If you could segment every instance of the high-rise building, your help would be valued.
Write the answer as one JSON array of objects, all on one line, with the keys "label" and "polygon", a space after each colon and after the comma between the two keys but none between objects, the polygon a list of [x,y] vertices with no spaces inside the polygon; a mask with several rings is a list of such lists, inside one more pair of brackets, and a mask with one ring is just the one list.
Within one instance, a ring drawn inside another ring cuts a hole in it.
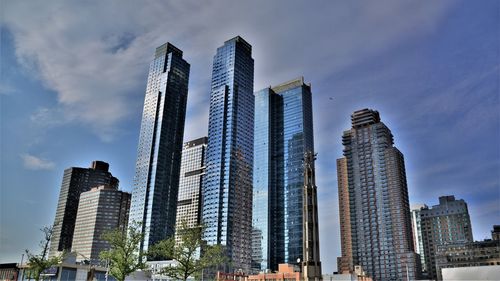
[{"label": "high-rise building", "polygon": [[339,203],[339,212],[341,237],[341,257],[337,258],[338,273],[343,274],[347,274],[352,273],[354,269],[352,248],[351,229],[351,218],[349,204],[349,192],[348,177],[347,162],[347,158],[341,158],[336,160],[337,168],[338,193]]},{"label": "high-rise building", "polygon": [[203,190],[203,204],[202,219],[206,226],[204,238],[209,245],[220,244],[224,246],[230,262],[224,271],[242,270],[247,273],[250,269],[251,257],[251,231],[253,143],[254,106],[253,85],[254,63],[251,53],[251,46],[242,38],[238,36],[227,41],[217,49],[213,64],[206,159],[206,173]]},{"label": "high-rise building", "polygon": [[109,164],[101,161],[93,161],[90,168],[71,167],[65,170],[64,172],[53,228],[53,234],[50,246],[49,256],[54,256],[63,251],[71,251],[78,206],[81,193],[88,191],[93,187],[104,185],[109,185],[118,189],[119,182],[117,178],[113,177],[109,171]]},{"label": "high-rise building", "polygon": [[201,222],[201,192],[203,180],[205,173],[205,154],[207,142],[207,136],[184,143],[182,154],[178,200],[177,204],[176,235],[179,231],[179,229],[185,222],[185,226],[189,228],[198,226]]},{"label": "high-rise building", "polygon": [[252,255],[252,271],[278,270],[278,264],[285,263],[296,264],[298,259],[303,260],[303,245],[302,200],[304,186],[303,165],[304,153],[314,150],[312,108],[311,86],[304,83],[303,77],[261,90],[255,93],[254,152],[253,176]]},{"label": "high-rise building", "polygon": [[182,150],[190,65],[182,58],[183,52],[171,44],[167,43],[156,49],[155,56],[150,65],[138,147],[138,152],[132,197],[129,225],[135,222],[142,223],[142,231],[145,237],[140,246],[140,251],[146,251],[152,245],[162,240],[173,236],[175,232],[175,225],[181,156]]},{"label": "high-rise building", "polygon": [[438,246],[458,242],[473,242],[472,228],[468,211],[467,204],[463,199],[456,200],[454,196],[441,196],[439,199],[439,205],[432,206],[432,208],[423,208],[420,213],[421,218],[422,232],[425,259],[427,272],[427,277],[435,280],[438,276],[436,265],[436,254]]},{"label": "high-rise building", "polygon": [[[342,255],[340,259],[345,258],[344,266],[361,265],[374,280],[397,280],[416,279],[418,275],[418,256],[413,251],[413,243],[408,195],[403,154],[394,146],[393,135],[387,126],[381,122],[379,112],[369,109],[356,111],[351,115],[352,128],[344,133],[342,139],[344,147],[344,158],[339,160],[338,173],[342,175],[339,185],[341,196],[339,196],[339,206],[343,206],[343,214],[350,217],[348,221],[340,221],[344,224],[341,228],[341,241],[348,244],[341,247]],[[347,172],[347,178],[344,177]]]},{"label": "high-rise building", "polygon": [[427,274],[427,270],[425,260],[423,240],[422,234],[421,213],[421,209],[429,208],[424,204],[418,204],[411,207],[412,232],[413,233],[414,249],[417,254],[419,254],[420,258],[421,270],[424,276],[428,275]]},{"label": "high-rise building", "polygon": [[115,187],[107,185],[103,185],[98,187],[94,187],[89,191],[83,192],[80,196],[72,245],[72,252],[76,252],[76,261],[88,260],[93,264],[99,262],[99,255],[101,251],[110,249],[107,241],[103,239],[102,235],[107,232],[116,229],[126,231],[128,221],[130,204],[131,194],[119,190]]}]

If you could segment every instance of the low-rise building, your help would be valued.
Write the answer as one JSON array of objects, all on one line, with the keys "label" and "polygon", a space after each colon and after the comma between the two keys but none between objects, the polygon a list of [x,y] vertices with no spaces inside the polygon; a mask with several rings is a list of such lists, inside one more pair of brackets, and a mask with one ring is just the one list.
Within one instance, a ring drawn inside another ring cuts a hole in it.
[{"label": "low-rise building", "polygon": [[278,264],[278,271],[273,273],[260,273],[256,275],[250,275],[247,280],[258,281],[297,281],[301,280],[301,274],[294,265],[288,264]]},{"label": "low-rise building", "polygon": [[[41,277],[43,280],[54,281],[84,281],[89,280],[106,281],[115,281],[117,280],[110,275],[106,277],[107,272],[107,268],[93,265],[92,264],[74,263],[63,262],[46,270],[42,272]],[[30,281],[34,280],[34,276],[32,274],[28,265],[25,264],[20,266],[19,278],[13,280],[24,281]]]},{"label": "low-rise building", "polygon": [[436,266],[439,280],[443,280],[442,269],[447,268],[468,267],[485,266],[500,265],[500,240],[489,240],[472,242],[452,243],[438,246],[436,254]]},{"label": "low-rise building", "polygon": [[17,280],[19,269],[16,263],[2,263],[4,264],[0,264],[0,281],[6,281]]},{"label": "low-rise building", "polygon": [[493,266],[488,266],[468,267],[446,268],[443,269],[442,272],[443,281],[474,280],[499,280],[500,272],[500,265],[495,265]]},{"label": "low-rise building", "polygon": [[355,266],[354,267],[354,271],[350,273],[345,273],[345,272],[338,274],[323,274],[323,281],[373,281],[373,279],[367,275],[365,271],[363,270],[362,266],[357,265]]}]

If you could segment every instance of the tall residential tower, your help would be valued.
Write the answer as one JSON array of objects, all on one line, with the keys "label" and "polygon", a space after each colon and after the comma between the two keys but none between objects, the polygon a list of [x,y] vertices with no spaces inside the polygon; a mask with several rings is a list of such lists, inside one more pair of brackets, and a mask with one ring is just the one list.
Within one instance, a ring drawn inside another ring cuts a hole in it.
[{"label": "tall residential tower", "polygon": [[280,263],[296,263],[297,259],[303,260],[303,228],[302,199],[304,188],[304,169],[303,165],[304,153],[314,150],[312,107],[311,86],[304,83],[303,77],[272,87],[266,88],[255,93],[255,121],[254,129],[255,135],[254,144],[252,239],[252,271],[259,272],[270,270],[277,270]]},{"label": "tall residential tower", "polygon": [[190,65],[182,57],[183,52],[171,44],[167,43],[156,49],[154,60],[150,64],[139,142],[129,223],[138,222],[142,223],[142,230],[145,236],[144,240],[141,244],[140,251],[146,251],[150,246],[163,239],[173,236],[175,232],[175,225],[180,167],[186,109]]},{"label": "tall residential tower", "polygon": [[225,42],[223,46],[219,47],[214,58],[212,76],[209,118],[206,172],[203,190],[203,205],[202,218],[206,226],[204,238],[210,245],[217,244],[223,245],[230,260],[230,267],[224,270],[229,271],[241,269],[246,272],[250,271],[251,253],[251,233],[252,183],[254,100],[253,91],[254,63],[251,53],[251,46],[242,38],[238,36]]},{"label": "tall residential tower", "polygon": [[109,164],[101,161],[93,161],[90,168],[71,167],[64,171],[56,213],[53,228],[53,234],[50,246],[50,256],[54,256],[63,251],[71,251],[78,207],[81,193],[88,191],[94,187],[102,185],[109,185],[114,188],[118,188],[119,181],[109,171]]},{"label": "tall residential tower", "polygon": [[341,240],[343,244],[341,248],[342,252],[341,262],[343,267],[360,265],[376,280],[397,280],[416,279],[418,275],[418,256],[413,251],[413,243],[408,195],[403,154],[393,144],[393,136],[388,128],[382,123],[378,112],[370,109],[355,111],[351,117],[352,128],[344,133],[342,139],[344,147],[344,158],[338,160],[338,174],[343,175],[339,183],[339,205],[342,209],[340,215],[349,216],[348,220],[341,218]]}]

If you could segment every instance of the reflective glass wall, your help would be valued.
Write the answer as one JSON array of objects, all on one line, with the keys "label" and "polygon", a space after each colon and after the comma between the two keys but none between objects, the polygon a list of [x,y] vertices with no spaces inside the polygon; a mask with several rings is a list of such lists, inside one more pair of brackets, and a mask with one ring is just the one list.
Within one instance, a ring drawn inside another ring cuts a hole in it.
[{"label": "reflective glass wall", "polygon": [[295,263],[299,257],[302,261],[302,197],[304,183],[302,163],[305,151],[314,151],[311,90],[310,85],[305,85],[302,77],[274,87],[267,88],[255,93],[255,122],[254,126],[255,134],[254,145],[253,208],[252,243],[252,267],[253,271],[277,270],[279,263]]},{"label": "reflective glass wall", "polygon": [[146,251],[148,247],[163,239],[173,236],[175,231],[175,224],[181,155],[182,149],[190,66],[182,57],[182,51],[171,44],[167,43],[156,49],[155,57],[150,65],[139,140],[136,168],[129,221],[129,225],[133,222],[141,222],[145,238],[141,246],[141,251]]},{"label": "reflective glass wall", "polygon": [[210,244],[221,244],[225,246],[227,254],[231,262],[224,270],[227,272],[240,269],[246,272],[250,270],[250,253],[252,182],[254,105],[253,86],[254,62],[251,56],[251,46],[242,38],[238,36],[227,41],[217,49],[213,64],[209,118],[208,141],[206,156],[206,173],[203,189],[203,205],[202,218],[207,227],[203,237]]}]

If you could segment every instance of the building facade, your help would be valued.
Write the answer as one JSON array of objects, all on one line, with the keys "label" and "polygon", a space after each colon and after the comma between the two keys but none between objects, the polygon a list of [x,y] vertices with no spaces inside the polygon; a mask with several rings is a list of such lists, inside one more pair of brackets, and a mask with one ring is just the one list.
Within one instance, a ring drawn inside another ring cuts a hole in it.
[{"label": "building facade", "polygon": [[18,280],[19,270],[18,264],[14,263],[2,263],[4,264],[0,264],[0,281],[7,281]]},{"label": "building facade", "polygon": [[251,231],[253,143],[254,104],[253,87],[254,63],[251,53],[251,46],[242,38],[238,36],[225,42],[223,46],[219,47],[214,58],[212,76],[209,117],[206,171],[203,189],[203,202],[202,219],[206,227],[204,234],[204,238],[209,245],[220,244],[224,246],[228,257],[231,261],[224,271],[229,272],[233,269],[241,269],[245,272],[250,271],[251,255]]},{"label": "building facade", "polygon": [[276,272],[270,273],[263,272],[255,275],[249,275],[244,281],[298,281],[303,280],[301,277],[301,273],[298,267],[295,265],[283,263],[284,264],[279,264]]},{"label": "building facade", "polygon": [[351,274],[354,268],[353,259],[351,232],[351,223],[349,192],[348,178],[347,159],[345,158],[336,159],[337,169],[338,192],[339,202],[339,209],[341,248],[341,257],[337,257],[338,274]]},{"label": "building facade", "polygon": [[152,245],[162,240],[173,236],[175,232],[175,225],[181,157],[182,150],[190,66],[182,57],[183,53],[169,42],[156,49],[155,56],[150,65],[138,147],[138,153],[135,173],[129,224],[138,222],[142,224],[142,230],[145,240],[141,243],[140,250],[145,252]]},{"label": "building facade", "polygon": [[129,217],[131,194],[119,190],[115,187],[104,185],[103,186],[95,187],[89,191],[83,192],[80,196],[72,245],[72,252],[76,252],[76,261],[81,261],[88,260],[93,264],[100,263],[99,256],[101,251],[109,249],[109,243],[103,239],[102,235],[107,232],[116,229],[126,231]]},{"label": "building facade", "polygon": [[425,261],[424,248],[422,233],[421,214],[420,214],[422,209],[429,208],[424,204],[417,204],[419,205],[412,206],[411,209],[412,231],[413,235],[414,247],[415,253],[419,254],[420,258],[421,269],[424,276],[428,275],[427,274],[427,270]]},{"label": "building facade", "polygon": [[49,256],[53,256],[57,255],[63,251],[71,251],[76,219],[80,196],[82,192],[88,191],[93,187],[104,185],[109,185],[118,189],[119,182],[117,178],[113,177],[109,171],[109,164],[101,161],[93,161],[90,168],[86,168],[72,167],[65,170],[64,172],[53,228],[53,234],[50,246]]},{"label": "building facade", "polygon": [[463,199],[456,200],[454,196],[443,196],[439,198],[439,205],[432,206],[432,208],[425,208],[421,210],[421,215],[422,233],[426,266],[428,274],[428,278],[435,279],[439,276],[436,266],[436,254],[439,246],[458,242],[462,243],[473,242],[472,229],[467,204]]},{"label": "building facade", "polygon": [[205,173],[205,155],[207,143],[207,137],[203,137],[185,143],[183,148],[180,175],[179,192],[177,206],[176,231],[176,240],[180,241],[177,235],[183,224],[189,228],[199,226],[201,222],[201,192],[203,180]]},{"label": "building facade", "polygon": [[[379,112],[369,109],[355,111],[351,117],[352,128],[344,133],[342,139],[344,147],[344,160],[339,159],[341,165],[337,167],[340,174],[347,172],[347,183],[343,182],[339,183],[339,188],[344,193],[347,184],[348,195],[339,196],[339,206],[349,206],[342,213],[350,215],[349,223],[350,230],[341,231],[341,236],[351,236],[341,238],[342,242],[352,244],[342,246],[341,250],[352,249],[352,265],[361,265],[374,280],[396,280],[417,279],[419,270],[419,263],[418,256],[413,251],[413,243],[408,195],[403,154],[393,144],[393,135],[387,126],[380,121]],[[350,258],[350,252],[342,252],[342,257],[345,257],[349,266]],[[348,198],[349,204],[343,201]]]},{"label": "building facade", "polygon": [[489,240],[471,242],[461,242],[442,244],[437,247],[436,256],[436,271],[438,280],[442,280],[442,269],[447,268],[486,266],[500,266],[500,240]]},{"label": "building facade", "polygon": [[255,93],[254,152],[253,186],[252,245],[252,271],[278,270],[278,264],[285,263],[296,263],[297,259],[303,260],[302,242],[303,244],[302,199],[304,186],[303,165],[304,152],[314,151],[311,86],[306,84],[302,78],[289,81],[277,86],[264,89]]}]

